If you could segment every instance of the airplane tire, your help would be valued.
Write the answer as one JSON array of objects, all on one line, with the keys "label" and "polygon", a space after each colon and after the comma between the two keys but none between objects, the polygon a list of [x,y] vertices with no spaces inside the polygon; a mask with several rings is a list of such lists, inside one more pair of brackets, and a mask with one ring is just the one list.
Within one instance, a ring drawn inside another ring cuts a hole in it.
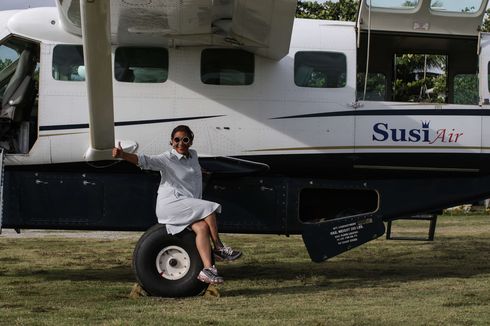
[{"label": "airplane tire", "polygon": [[169,235],[166,231],[165,225],[157,224],[146,231],[139,240],[135,248],[133,255],[133,271],[138,282],[144,290],[152,296],[171,297],[183,297],[194,296],[204,292],[209,285],[198,280],[197,276],[202,269],[203,265],[195,244],[195,236],[194,232],[186,230],[176,235]]}]

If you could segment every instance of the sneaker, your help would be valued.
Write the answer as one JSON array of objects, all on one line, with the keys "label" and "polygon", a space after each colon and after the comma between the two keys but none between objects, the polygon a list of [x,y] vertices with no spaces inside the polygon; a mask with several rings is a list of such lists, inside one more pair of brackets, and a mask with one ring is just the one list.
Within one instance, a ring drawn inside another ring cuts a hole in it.
[{"label": "sneaker", "polygon": [[213,266],[209,268],[215,275],[218,275],[218,273],[217,269],[215,265],[211,265]]},{"label": "sneaker", "polygon": [[224,246],[220,248],[215,248],[213,252],[214,254],[215,259],[219,261],[232,261],[237,259],[241,257],[242,253],[242,252],[235,250],[234,250],[230,247]]},{"label": "sneaker", "polygon": [[225,280],[217,274],[217,270],[214,266],[209,268],[205,268],[201,271],[197,277],[197,279],[201,281],[202,282],[210,284],[222,284]]}]

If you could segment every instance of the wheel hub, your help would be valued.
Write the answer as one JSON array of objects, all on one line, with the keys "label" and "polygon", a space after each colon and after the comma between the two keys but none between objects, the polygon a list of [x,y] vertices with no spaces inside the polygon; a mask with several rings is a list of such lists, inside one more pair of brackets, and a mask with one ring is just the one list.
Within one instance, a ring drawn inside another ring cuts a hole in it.
[{"label": "wheel hub", "polygon": [[185,276],[188,272],[190,268],[190,258],[188,254],[182,247],[176,246],[167,246],[162,249],[158,254],[156,258],[156,265],[158,273],[164,278],[170,280],[176,280],[180,279]]},{"label": "wheel hub", "polygon": [[176,259],[172,258],[169,260],[169,265],[172,267],[176,267],[178,263],[178,261]]}]

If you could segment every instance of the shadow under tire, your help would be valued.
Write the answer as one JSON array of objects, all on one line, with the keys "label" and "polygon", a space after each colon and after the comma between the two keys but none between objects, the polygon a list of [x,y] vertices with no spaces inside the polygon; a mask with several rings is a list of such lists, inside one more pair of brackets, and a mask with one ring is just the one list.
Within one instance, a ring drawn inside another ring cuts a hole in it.
[{"label": "shadow under tire", "polygon": [[195,244],[195,236],[194,232],[186,230],[176,235],[169,235],[166,231],[165,225],[157,224],[146,231],[139,240],[134,250],[132,267],[137,280],[144,290],[153,296],[170,297],[183,297],[194,296],[202,293],[209,285],[196,279],[202,269],[203,265]]}]

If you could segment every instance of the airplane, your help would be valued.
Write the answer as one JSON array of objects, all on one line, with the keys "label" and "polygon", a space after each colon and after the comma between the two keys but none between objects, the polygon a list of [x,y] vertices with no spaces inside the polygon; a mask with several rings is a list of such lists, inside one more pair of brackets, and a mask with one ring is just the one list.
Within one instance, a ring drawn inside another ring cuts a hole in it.
[{"label": "airplane", "polygon": [[[202,267],[191,231],[170,237],[158,222],[154,212],[159,175],[111,158],[111,149],[120,141],[125,151],[157,155],[167,149],[170,131],[178,124],[188,124],[197,136],[194,145],[206,174],[204,198],[221,203],[224,211],[218,218],[220,231],[230,233],[301,234],[312,261],[321,262],[384,235],[385,223],[407,215],[437,210],[490,196],[490,95],[488,73],[490,58],[490,35],[480,31],[488,0],[442,1],[427,0],[401,1],[361,0],[356,22],[295,19],[296,0],[57,0],[57,7],[0,12],[1,98],[1,228],[30,228],[145,231],[134,249],[133,268],[137,281],[150,295],[172,297],[199,295],[208,286],[195,278]],[[408,102],[395,101],[396,57],[403,54],[444,55],[447,59],[447,85],[444,103]],[[468,77],[477,79],[478,103],[460,103],[458,80]],[[366,80],[378,77],[381,91],[368,88]]]}]

